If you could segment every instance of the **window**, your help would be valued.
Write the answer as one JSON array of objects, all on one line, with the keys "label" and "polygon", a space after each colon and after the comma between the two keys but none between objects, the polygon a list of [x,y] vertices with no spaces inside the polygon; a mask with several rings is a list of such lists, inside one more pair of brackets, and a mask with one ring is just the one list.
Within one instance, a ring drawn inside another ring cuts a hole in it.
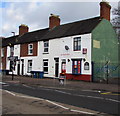
[{"label": "window", "polygon": [[74,51],[80,51],[81,49],[81,37],[78,37],[74,38]]},{"label": "window", "polygon": [[33,44],[28,44],[28,55],[32,55],[33,53]]},{"label": "window", "polygon": [[73,60],[72,70],[73,68],[72,73],[75,74],[81,74],[81,60]]},{"label": "window", "polygon": [[1,48],[1,57],[4,57],[4,48]]},{"label": "window", "polygon": [[48,73],[48,59],[44,59],[43,62],[43,69],[44,73]]},{"label": "window", "polygon": [[32,60],[28,60],[28,72],[31,72],[32,70]]},{"label": "window", "polygon": [[66,73],[66,59],[62,59],[62,71],[60,72],[65,73]]},{"label": "window", "polygon": [[85,62],[84,66],[84,70],[89,70],[89,63],[87,62]]},{"label": "window", "polygon": [[48,53],[49,49],[49,41],[44,41],[44,53]]},{"label": "window", "polygon": [[10,56],[13,56],[14,54],[14,46],[10,47]]}]

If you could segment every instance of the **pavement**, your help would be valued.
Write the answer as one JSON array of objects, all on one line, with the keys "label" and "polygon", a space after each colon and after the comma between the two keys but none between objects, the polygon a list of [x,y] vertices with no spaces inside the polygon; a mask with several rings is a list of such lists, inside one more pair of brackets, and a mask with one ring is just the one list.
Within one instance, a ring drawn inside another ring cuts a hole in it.
[{"label": "pavement", "polygon": [[2,81],[4,82],[17,83],[33,86],[45,86],[49,87],[64,88],[74,89],[79,90],[94,91],[100,91],[109,92],[116,93],[120,93],[120,85],[116,84],[99,83],[93,82],[78,81],[72,80],[66,80],[65,79],[64,84],[60,84],[59,80],[58,79],[50,78],[41,78],[43,79],[38,78],[34,78],[23,76],[14,76],[14,78],[12,81],[12,76],[10,75],[3,75],[2,77]]}]

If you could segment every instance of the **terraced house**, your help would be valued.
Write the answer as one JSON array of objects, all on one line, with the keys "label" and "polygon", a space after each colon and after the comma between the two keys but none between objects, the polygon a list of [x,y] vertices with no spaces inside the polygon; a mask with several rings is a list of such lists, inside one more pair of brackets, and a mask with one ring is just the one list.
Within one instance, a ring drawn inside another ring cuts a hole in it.
[{"label": "terraced house", "polygon": [[[19,75],[31,75],[30,71],[40,71],[44,72],[44,77],[59,77],[60,73],[65,73],[67,79],[73,79],[78,80],[91,81],[96,78],[99,79],[107,76],[113,78],[120,77],[118,58],[118,42],[116,34],[110,22],[110,12],[111,6],[106,2],[100,2],[100,16],[74,22],[61,25],[59,16],[51,14],[49,18],[49,27],[44,29],[38,30],[29,33],[29,27],[23,24],[19,26],[19,35],[9,37],[3,39],[1,53],[2,51],[2,69],[8,70],[12,71],[12,67],[14,64],[14,74]],[[107,66],[111,63],[112,65]],[[112,74],[111,76],[111,72],[113,72]]]}]

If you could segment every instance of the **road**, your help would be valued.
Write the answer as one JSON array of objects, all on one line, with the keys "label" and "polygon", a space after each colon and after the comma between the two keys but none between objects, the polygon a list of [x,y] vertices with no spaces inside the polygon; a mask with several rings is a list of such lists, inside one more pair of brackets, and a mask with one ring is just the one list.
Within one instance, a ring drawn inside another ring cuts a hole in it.
[{"label": "road", "polygon": [[[118,95],[116,94],[103,93],[99,91],[95,91],[79,90],[79,91],[77,90],[61,88],[50,87],[36,86],[32,87],[27,85],[21,84],[14,84],[8,83],[7,85],[3,85],[3,90],[7,90],[9,93],[14,95],[14,92],[17,93],[25,95],[28,95],[37,98],[43,99],[50,103],[60,106],[56,103],[66,104],[72,106],[81,108],[90,109],[92,111],[97,111],[95,112],[103,114],[106,113],[112,115],[118,115],[118,106],[120,102],[118,99]],[[62,105],[63,109],[65,108],[67,108]]]}]

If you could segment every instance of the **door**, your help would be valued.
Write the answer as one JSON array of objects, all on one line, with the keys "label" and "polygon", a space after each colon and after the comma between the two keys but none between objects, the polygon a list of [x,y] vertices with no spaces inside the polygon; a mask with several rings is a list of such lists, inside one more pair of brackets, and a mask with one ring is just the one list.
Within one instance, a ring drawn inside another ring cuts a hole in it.
[{"label": "door", "polygon": [[59,75],[59,58],[54,58],[55,62],[55,77],[58,77]]},{"label": "door", "polygon": [[20,61],[18,61],[17,70],[17,75],[20,75]]},{"label": "door", "polygon": [[24,75],[24,59],[20,60],[22,61],[22,65],[21,74]]}]

